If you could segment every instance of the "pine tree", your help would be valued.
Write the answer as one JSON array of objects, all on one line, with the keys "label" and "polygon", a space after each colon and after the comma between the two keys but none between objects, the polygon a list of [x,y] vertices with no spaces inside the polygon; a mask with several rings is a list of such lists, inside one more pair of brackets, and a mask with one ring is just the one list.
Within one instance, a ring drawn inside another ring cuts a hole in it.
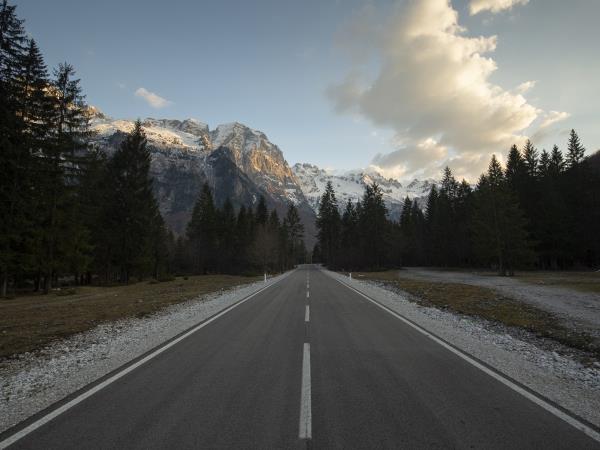
[{"label": "pine tree", "polygon": [[504,276],[513,274],[515,269],[527,265],[531,259],[531,252],[525,227],[526,223],[517,201],[507,184],[505,176],[496,157],[492,156],[487,175],[482,175],[478,183],[476,194],[476,204],[473,222],[473,231],[479,256],[482,262],[492,263],[498,267],[499,273]]},{"label": "pine tree", "polygon": [[559,149],[558,146],[554,145],[551,153],[549,169],[552,176],[557,177],[564,171],[565,165],[562,153]]},{"label": "pine tree", "polygon": [[359,229],[361,237],[363,257],[365,266],[372,269],[384,267],[387,264],[388,254],[386,242],[389,237],[389,230],[387,216],[387,209],[383,200],[383,194],[378,184],[374,183],[366,186],[361,203],[361,208],[359,218]]},{"label": "pine tree", "polygon": [[540,177],[544,178],[550,175],[550,167],[551,165],[550,156],[549,154],[544,148],[540,156],[538,168],[538,172],[540,176]]},{"label": "pine tree", "polygon": [[302,223],[297,209],[294,204],[290,203],[284,219],[284,224],[286,228],[289,241],[288,248],[292,264],[297,264],[301,255],[300,251],[303,246],[302,240],[304,231],[304,227]]},{"label": "pine tree", "polygon": [[347,203],[341,219],[341,260],[339,263],[342,267],[348,270],[352,270],[358,266],[360,241],[358,226],[359,226],[357,209],[350,198]]},{"label": "pine tree", "polygon": [[139,119],[108,163],[108,182],[111,187],[103,213],[109,230],[108,237],[110,243],[112,263],[118,268],[120,282],[128,283],[134,273],[140,276],[152,270],[153,258],[156,263],[155,246],[157,239],[162,239],[162,220],[152,190],[152,179],[149,174],[151,157],[147,146],[146,137]]},{"label": "pine tree", "polygon": [[41,149],[38,165],[39,169],[38,188],[40,193],[38,213],[39,221],[38,227],[41,231],[39,251],[37,255],[37,263],[44,278],[44,291],[48,292],[57,278],[60,271],[65,269],[62,263],[69,259],[74,260],[83,257],[79,253],[86,245],[73,245],[72,238],[76,236],[81,237],[84,233],[78,214],[72,209],[77,207],[77,201],[75,197],[75,189],[79,175],[80,153],[86,149],[86,140],[88,136],[88,121],[87,108],[78,79],[73,78],[75,72],[69,64],[61,64],[54,72],[54,78],[51,82],[48,98],[51,102],[48,108],[47,124],[48,134]]},{"label": "pine tree", "polygon": [[229,198],[226,198],[221,209],[218,213],[218,223],[217,229],[218,237],[218,248],[219,270],[222,272],[230,272],[235,268],[231,265],[235,258],[235,244],[236,222],[236,218],[232,202]]},{"label": "pine tree", "polygon": [[247,269],[250,263],[248,254],[250,246],[253,240],[253,215],[249,212],[243,204],[239,209],[236,221],[235,236],[235,241],[236,257],[234,258],[235,266],[239,269]]},{"label": "pine tree", "polygon": [[316,223],[318,232],[318,240],[322,262],[332,267],[336,266],[339,250],[341,221],[338,204],[332,184],[328,182],[324,192],[320,200]]},{"label": "pine tree", "polygon": [[472,239],[470,225],[472,218],[472,208],[473,210],[472,200],[473,192],[471,186],[463,179],[458,188],[454,206],[455,222],[454,231],[455,235],[451,238],[455,244],[455,262],[461,266],[472,264]]},{"label": "pine tree", "polygon": [[[251,246],[251,253],[254,264],[264,273],[274,269],[278,260],[278,255],[277,253],[279,241],[278,231],[279,219],[276,212],[270,217],[265,205],[264,212],[261,208],[257,208],[257,216],[262,218],[264,213],[265,221],[257,222],[253,242]],[[264,205],[264,198],[263,201],[258,203]]]},{"label": "pine tree", "polygon": [[585,152],[585,148],[581,145],[580,140],[577,134],[573,128],[570,133],[570,134],[566,159],[566,163],[567,167],[571,168],[577,166],[583,159]]},{"label": "pine tree", "polygon": [[190,242],[193,260],[193,268],[196,273],[206,273],[214,270],[215,266],[218,241],[217,240],[217,213],[210,188],[206,182],[202,188],[198,199],[194,206],[191,219],[188,225],[186,233],[187,237]]},{"label": "pine tree", "polygon": [[515,192],[520,192],[523,184],[523,181],[526,170],[525,164],[523,158],[516,145],[513,145],[510,149],[508,154],[505,174],[508,183]]},{"label": "pine tree", "polygon": [[437,239],[436,236],[438,233],[438,222],[437,218],[438,214],[438,203],[439,195],[435,184],[431,186],[428,196],[425,213],[425,224],[426,246],[426,259],[428,264],[434,265],[439,264],[440,257],[438,249],[435,243]]},{"label": "pine tree", "polygon": [[404,201],[401,212],[400,221],[401,249],[401,259],[402,264],[411,264],[415,261],[416,257],[415,227],[413,221],[413,201],[407,196]]},{"label": "pine tree", "polygon": [[267,208],[265,199],[263,195],[261,195],[259,199],[259,201],[256,208],[255,219],[255,220],[258,225],[262,225],[266,224],[268,217],[268,210]]},{"label": "pine tree", "polygon": [[23,232],[31,230],[30,221],[26,212],[31,210],[31,197],[27,194],[31,191],[28,186],[31,181],[29,169],[31,161],[31,156],[24,145],[23,123],[18,113],[19,104],[23,99],[19,98],[16,84],[22,71],[22,62],[25,51],[26,39],[23,23],[16,15],[16,7],[9,4],[4,0],[0,5],[0,171],[0,204],[2,209],[0,213],[0,296],[7,296],[9,278],[17,272],[25,269],[28,264],[27,258],[21,245],[23,241]]},{"label": "pine tree", "polygon": [[538,156],[537,149],[533,145],[530,140],[527,140],[524,147],[523,152],[523,162],[525,173],[531,180],[537,176],[538,166]]},{"label": "pine tree", "polygon": [[0,6],[0,80],[5,86],[13,81],[17,76],[19,68],[18,60],[25,53],[26,43],[26,37],[23,25],[23,20],[19,19],[16,14],[16,6],[8,4],[7,0],[3,0]]}]

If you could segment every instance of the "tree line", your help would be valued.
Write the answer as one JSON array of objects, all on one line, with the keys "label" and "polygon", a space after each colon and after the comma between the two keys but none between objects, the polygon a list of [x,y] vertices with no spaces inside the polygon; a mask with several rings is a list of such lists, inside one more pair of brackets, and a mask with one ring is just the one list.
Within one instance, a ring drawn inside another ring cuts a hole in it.
[{"label": "tree line", "polygon": [[199,197],[186,236],[176,240],[166,227],[153,194],[150,173],[151,158],[142,126],[139,120],[110,157],[90,145],[90,111],[73,67],[65,62],[49,72],[35,40],[28,37],[14,5],[2,0],[0,10],[0,297],[22,288],[46,292],[66,282],[74,284],[128,282],[150,276],[160,279],[177,272],[194,273],[282,270],[304,257],[302,238],[303,231],[296,209],[291,204],[283,221],[260,200],[256,211],[243,206],[236,214],[228,201],[219,209],[213,204],[210,190],[205,186]]},{"label": "tree line", "polygon": [[529,140],[519,150],[516,145],[510,149],[505,168],[493,155],[486,173],[482,174],[474,187],[465,181],[458,182],[449,168],[445,168],[440,186],[432,186],[423,209],[415,199],[405,198],[399,221],[390,221],[381,189],[375,184],[366,187],[363,198],[355,203],[349,201],[342,210],[329,183],[320,201],[317,221],[318,242],[314,250],[314,258],[332,267],[350,270],[383,268],[410,265],[496,268],[501,275],[511,275],[519,268],[566,269],[577,267],[598,267],[600,263],[600,236],[597,230],[600,223],[600,152],[587,158],[577,133],[572,129],[565,156],[555,145],[550,153],[544,150],[540,153]]},{"label": "tree line", "polygon": [[216,206],[208,184],[204,184],[193,210],[185,235],[178,238],[175,245],[172,271],[179,273],[263,273],[284,271],[306,260],[306,251],[303,238],[304,228],[296,207],[291,202],[282,221],[275,209],[268,211],[264,197],[260,195],[255,209],[242,205],[236,213],[230,199],[225,199],[221,207]]}]

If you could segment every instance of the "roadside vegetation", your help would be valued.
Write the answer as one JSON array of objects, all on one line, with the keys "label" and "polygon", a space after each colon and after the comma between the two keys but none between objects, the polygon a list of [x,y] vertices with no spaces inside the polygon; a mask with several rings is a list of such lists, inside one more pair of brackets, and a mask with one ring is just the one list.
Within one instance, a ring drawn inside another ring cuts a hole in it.
[{"label": "roadside vegetation", "polygon": [[162,282],[146,281],[125,285],[117,285],[108,287],[88,286],[55,290],[48,295],[37,294],[8,299],[0,300],[0,360],[21,353],[35,351],[56,340],[91,329],[100,324],[130,317],[144,317],[172,305],[209,293],[256,281],[262,278],[228,275],[205,275],[201,276],[179,277]]},{"label": "roadside vegetation", "polygon": [[402,291],[410,294],[409,299],[423,306],[429,306],[473,317],[477,317],[511,327],[519,328],[534,333],[537,337],[552,339],[569,347],[589,352],[600,358],[600,342],[587,334],[571,330],[562,325],[559,320],[549,313],[540,309],[500,294],[493,289],[489,288],[458,283],[434,282],[403,277],[399,276],[398,271],[384,271],[380,272],[363,272],[353,273],[353,277],[363,280],[379,281],[389,288]]}]

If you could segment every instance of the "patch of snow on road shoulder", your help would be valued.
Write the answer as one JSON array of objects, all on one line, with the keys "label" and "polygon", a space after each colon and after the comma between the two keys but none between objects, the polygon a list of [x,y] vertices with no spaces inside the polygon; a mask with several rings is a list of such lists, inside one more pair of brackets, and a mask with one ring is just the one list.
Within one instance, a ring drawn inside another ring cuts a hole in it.
[{"label": "patch of snow on road shoulder", "polygon": [[359,291],[471,355],[488,364],[496,369],[595,425],[600,425],[600,369],[596,367],[586,367],[578,361],[538,347],[533,343],[518,339],[506,333],[501,333],[486,326],[486,321],[460,315],[430,307],[422,306],[410,301],[408,297],[372,282],[355,280],[333,272],[326,272],[332,277],[350,285]]},{"label": "patch of snow on road shoulder", "polygon": [[129,318],[100,325],[88,331],[51,344],[38,353],[25,353],[17,359],[3,363],[0,369],[0,432],[7,429],[116,369],[193,326],[263,288],[278,281],[285,274],[270,279],[266,282],[258,282],[204,295],[170,307],[147,318]]}]

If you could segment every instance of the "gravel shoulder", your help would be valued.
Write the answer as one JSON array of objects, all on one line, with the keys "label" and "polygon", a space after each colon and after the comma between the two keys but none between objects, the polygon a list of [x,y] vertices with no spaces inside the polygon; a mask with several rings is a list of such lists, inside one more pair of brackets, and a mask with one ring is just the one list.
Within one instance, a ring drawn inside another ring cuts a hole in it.
[{"label": "gravel shoulder", "polygon": [[569,350],[558,347],[550,348],[543,342],[524,332],[519,337],[506,328],[485,320],[453,313],[435,308],[420,305],[411,300],[407,294],[396,290],[391,290],[383,284],[372,281],[360,281],[332,272],[326,272],[332,277],[341,280],[452,344],[479,359],[593,424],[600,426],[600,368],[597,363],[591,367],[583,364]]},{"label": "gravel shoulder", "polygon": [[102,324],[90,330],[53,343],[34,353],[24,353],[13,359],[5,361],[0,365],[0,433],[7,429],[134,359],[178,334],[270,284],[277,282],[285,274],[270,279],[266,282],[257,282],[200,296],[164,309],[148,317],[124,319]]},{"label": "gravel shoulder", "polygon": [[418,279],[434,282],[445,282],[458,283],[491,288],[507,296],[545,310],[556,315],[572,328],[584,331],[594,336],[600,336],[600,294],[592,292],[584,292],[569,288],[554,285],[546,286],[530,283],[511,277],[503,277],[465,272],[436,270],[431,270],[420,268],[410,268],[398,271],[398,277]]}]

